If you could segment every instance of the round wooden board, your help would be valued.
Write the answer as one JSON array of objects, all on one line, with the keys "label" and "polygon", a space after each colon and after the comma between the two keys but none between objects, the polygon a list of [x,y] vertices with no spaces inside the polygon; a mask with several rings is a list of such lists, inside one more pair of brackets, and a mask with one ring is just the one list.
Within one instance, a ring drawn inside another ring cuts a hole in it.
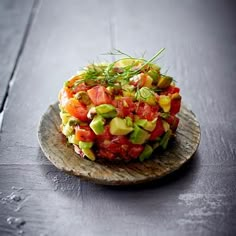
[{"label": "round wooden board", "polygon": [[183,104],[179,114],[180,122],[176,133],[176,137],[172,143],[168,146],[167,150],[154,153],[152,158],[143,162],[113,163],[106,162],[104,163],[93,162],[89,160],[81,158],[74,152],[73,147],[66,144],[65,138],[59,131],[61,120],[59,116],[58,102],[49,107],[42,117],[38,129],[38,137],[41,148],[47,158],[59,169],[80,177],[100,184],[109,185],[126,185],[143,183],[160,178],[178,169],[187,161],[191,158],[197,149],[200,141],[200,126],[193,112],[188,109]]}]

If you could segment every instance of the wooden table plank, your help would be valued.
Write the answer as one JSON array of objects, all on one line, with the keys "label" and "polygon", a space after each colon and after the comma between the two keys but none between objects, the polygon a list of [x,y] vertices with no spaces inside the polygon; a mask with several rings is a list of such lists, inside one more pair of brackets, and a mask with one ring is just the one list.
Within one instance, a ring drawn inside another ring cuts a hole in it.
[{"label": "wooden table plank", "polygon": [[[203,1],[183,1],[176,3],[170,0],[164,1],[158,4],[156,0],[146,2],[141,1],[133,7],[133,1],[114,2],[115,13],[113,15],[115,42],[116,47],[130,54],[136,53],[141,55],[142,51],[147,50],[147,55],[150,57],[162,47],[167,48],[159,62],[163,67],[164,72],[167,68],[169,74],[173,75],[181,89],[181,93],[183,96],[183,102],[192,109],[199,119],[202,131],[202,138],[199,149],[202,157],[201,161],[205,164],[235,165],[236,147],[236,142],[234,142],[236,130],[234,125],[236,121],[236,101],[236,82],[235,78],[236,70],[235,62],[236,48],[235,38],[236,32],[235,24],[236,18],[235,12],[236,6],[234,1],[228,1],[226,5],[224,1],[209,1],[206,3]],[[133,29],[128,31],[124,34],[124,29]],[[218,148],[208,148],[213,146]]]},{"label": "wooden table plank", "polygon": [[[41,4],[40,10],[34,23],[28,39],[28,43],[25,47],[21,65],[17,70],[17,74],[9,99],[3,122],[0,147],[1,151],[0,156],[0,163],[49,163],[45,158],[41,158],[43,154],[38,154],[39,148],[37,138],[37,127],[41,116],[48,106],[57,100],[57,95],[65,80],[66,80],[84,66],[98,57],[98,56],[111,50],[111,41],[109,36],[110,28],[109,18],[110,6],[110,2],[90,1],[77,5],[77,1],[73,1],[69,4],[64,1],[58,1],[56,5],[53,1]],[[101,56],[98,60],[109,59],[109,55],[105,57]],[[98,12],[97,8],[101,9]],[[20,109],[20,112],[15,112]]]},{"label": "wooden table plank", "polygon": [[[222,1],[182,1],[181,3],[173,1],[100,1],[61,1],[42,1],[40,8],[31,30],[21,58],[21,62],[17,69],[4,116],[3,126],[0,139],[0,233],[4,235],[17,235],[24,231],[25,235],[63,235],[67,234],[96,235],[234,235],[236,231],[234,220],[236,216],[235,187],[235,117],[235,84],[234,75],[236,71],[234,56],[236,51],[235,44],[235,4],[229,0],[227,5]],[[190,105],[200,120],[202,131],[202,141],[198,151],[193,160],[175,174],[147,186],[120,188],[103,187],[88,183],[59,171],[46,160],[39,148],[36,135],[38,121],[48,105],[56,100],[57,93],[64,81],[81,66],[92,60],[101,53],[109,51],[112,45],[130,53],[147,50],[149,56],[163,46],[168,49],[162,61],[165,68],[171,67],[169,72],[177,79],[182,91],[184,101]],[[8,217],[21,217],[24,223],[20,225],[6,223]],[[14,200],[13,194],[20,195],[21,201]],[[14,186],[23,190],[12,189]]]},{"label": "wooden table plank", "polygon": [[0,111],[1,113],[6,99],[9,87],[9,82],[11,79],[14,72],[15,67],[19,60],[20,55],[22,51],[24,44],[25,37],[27,33],[27,29],[29,22],[30,15],[32,11],[33,4],[34,0],[26,0],[21,2],[16,0],[1,0],[0,3],[0,59]]},{"label": "wooden table plank", "polygon": [[[177,174],[172,175],[151,185],[141,187],[113,188],[86,183],[73,176],[69,176],[49,165],[42,165],[39,169],[38,165],[8,165],[0,166],[0,183],[2,193],[0,197],[7,200],[0,200],[0,230],[5,228],[7,217],[19,217],[25,221],[24,225],[18,228],[13,225],[8,227],[12,235],[22,229],[27,236],[36,233],[50,235],[62,235],[75,233],[79,235],[102,235],[106,234],[117,235],[155,235],[155,233],[173,235],[194,235],[209,234],[222,235],[227,234],[229,228],[235,231],[234,219],[236,202],[235,197],[236,187],[224,184],[231,181],[231,176],[236,179],[236,168],[226,168],[211,166],[200,166],[199,160],[195,159],[182,170]],[[19,201],[10,200],[13,195],[22,197]],[[24,188],[20,190],[12,189],[12,185],[19,189]],[[8,177],[8,182],[3,181]]]}]

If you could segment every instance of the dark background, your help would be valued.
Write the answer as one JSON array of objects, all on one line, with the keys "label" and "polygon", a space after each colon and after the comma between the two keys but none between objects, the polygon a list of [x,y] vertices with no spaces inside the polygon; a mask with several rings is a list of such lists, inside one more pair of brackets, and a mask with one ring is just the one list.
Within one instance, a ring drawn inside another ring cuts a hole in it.
[{"label": "dark background", "polygon": [[[170,235],[236,235],[236,229],[236,104],[235,100],[236,80],[236,5],[233,1],[195,0],[168,1],[112,0],[67,1],[45,0],[0,0],[0,108],[2,121],[0,135],[0,235]],[[109,56],[101,56],[102,53],[110,51],[114,47],[133,55],[140,56],[146,49],[146,56],[150,57],[163,47],[167,48],[159,63],[178,81],[177,85],[181,88],[184,103],[194,111],[200,123],[202,135],[199,148],[193,159],[177,172],[149,185],[132,187],[105,187],[86,182],[57,170],[45,157],[41,151],[37,139],[37,127],[40,117],[50,104],[56,101],[58,91],[69,77],[88,62],[110,60]]]}]

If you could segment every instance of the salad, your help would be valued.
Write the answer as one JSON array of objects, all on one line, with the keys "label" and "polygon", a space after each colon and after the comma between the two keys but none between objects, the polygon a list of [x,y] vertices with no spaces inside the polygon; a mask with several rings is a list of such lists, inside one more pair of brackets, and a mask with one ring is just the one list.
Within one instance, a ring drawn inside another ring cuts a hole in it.
[{"label": "salad", "polygon": [[119,160],[128,160],[138,159],[141,161],[150,158],[154,150],[158,148],[166,149],[170,138],[174,136],[180,119],[175,116],[180,111],[181,101],[180,89],[176,87],[173,78],[165,74],[162,74],[159,66],[154,62],[163,50],[162,49],[149,60],[142,58],[135,58],[116,50],[125,57],[111,63],[90,64],[67,81],[64,84],[58,95],[61,121],[62,119],[61,132],[66,136],[68,143],[73,144],[75,152],[79,154],[82,158],[87,158],[93,161],[96,159]]}]

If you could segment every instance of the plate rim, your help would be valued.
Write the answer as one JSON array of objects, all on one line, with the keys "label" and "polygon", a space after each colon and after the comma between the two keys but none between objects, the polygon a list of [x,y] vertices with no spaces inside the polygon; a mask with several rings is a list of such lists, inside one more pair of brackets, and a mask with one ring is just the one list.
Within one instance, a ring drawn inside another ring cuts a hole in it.
[{"label": "plate rim", "polygon": [[[193,151],[189,157],[179,163],[179,165],[176,165],[176,168],[171,168],[164,173],[166,174],[160,176],[156,175],[145,176],[145,178],[136,179],[136,181],[114,180],[109,181],[105,178],[95,178],[89,174],[78,173],[74,168],[68,169],[66,165],[65,167],[58,166],[58,164],[53,161],[50,155],[46,149],[42,139],[43,139],[41,130],[43,122],[47,115],[49,115],[53,109],[56,114],[55,110],[55,106],[59,107],[58,106],[58,101],[48,106],[47,110],[42,115],[38,124],[37,131],[37,136],[40,147],[43,153],[50,162],[57,168],[69,174],[77,176],[85,180],[91,181],[98,184],[107,185],[128,185],[141,184],[162,178],[174,172],[180,168],[192,158],[196,152],[199,146],[201,138],[201,128],[196,116],[186,105],[182,103],[180,113],[184,109],[188,111],[192,116],[197,127],[199,131],[196,144]],[[86,161],[93,165],[101,165],[104,169],[107,165],[111,165],[118,167],[121,163],[112,163],[108,162],[102,164],[95,161],[95,162],[85,159],[81,158],[78,154],[74,153],[73,149],[74,156],[75,154],[80,160]],[[154,157],[148,161],[156,160],[158,158]],[[129,165],[136,163],[137,162],[131,161]],[[62,136],[62,135],[58,130],[58,134]],[[71,149],[73,147],[65,147]],[[141,163],[145,165],[145,161]],[[65,146],[67,144],[62,144]],[[166,152],[169,149],[167,148]],[[59,117],[59,112],[58,115]]]}]

